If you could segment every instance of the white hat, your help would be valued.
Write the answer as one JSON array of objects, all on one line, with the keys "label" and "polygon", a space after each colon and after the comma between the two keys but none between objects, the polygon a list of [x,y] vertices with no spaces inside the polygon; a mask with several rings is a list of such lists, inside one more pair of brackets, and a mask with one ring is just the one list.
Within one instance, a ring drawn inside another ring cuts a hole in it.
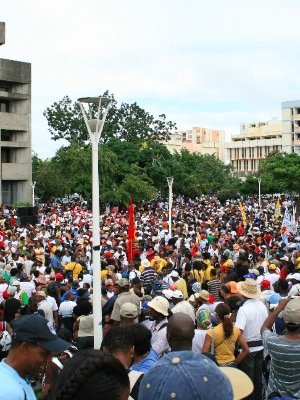
[{"label": "white hat", "polygon": [[179,290],[174,290],[172,293],[172,297],[178,299],[182,299],[183,297],[183,293]]},{"label": "white hat", "polygon": [[300,283],[300,273],[295,273],[293,274],[289,274],[286,279],[289,280],[294,280],[292,279],[299,281]]},{"label": "white hat", "polygon": [[148,259],[146,258],[147,259],[143,259],[141,262],[141,266],[145,267],[146,268],[150,267],[150,263]]},{"label": "white hat", "polygon": [[169,277],[175,277],[173,278],[179,277],[179,275],[177,271],[173,270],[172,272],[171,270],[171,274],[170,272]]},{"label": "white hat", "polygon": [[170,300],[171,299],[173,295],[173,291],[169,289],[164,289],[162,292],[162,293],[166,298],[166,299]]},{"label": "white hat", "polygon": [[161,296],[158,296],[148,303],[148,306],[156,311],[161,314],[167,317],[169,314],[168,309],[169,311],[169,303],[167,299]]}]

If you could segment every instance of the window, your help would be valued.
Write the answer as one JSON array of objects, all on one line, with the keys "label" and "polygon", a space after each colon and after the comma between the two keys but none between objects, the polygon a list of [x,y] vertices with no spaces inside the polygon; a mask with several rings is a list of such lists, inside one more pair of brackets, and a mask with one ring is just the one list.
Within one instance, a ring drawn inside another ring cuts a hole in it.
[{"label": "window", "polygon": [[259,147],[259,156],[261,159],[262,155],[262,147]]},{"label": "window", "polygon": [[9,112],[9,102],[5,100],[0,99],[0,112]]}]

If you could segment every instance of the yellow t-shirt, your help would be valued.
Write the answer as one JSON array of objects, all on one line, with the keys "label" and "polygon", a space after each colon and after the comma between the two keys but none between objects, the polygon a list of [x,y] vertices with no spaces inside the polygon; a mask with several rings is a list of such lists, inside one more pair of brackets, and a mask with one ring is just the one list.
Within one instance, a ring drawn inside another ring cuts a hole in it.
[{"label": "yellow t-shirt", "polygon": [[[235,345],[237,341],[240,334],[240,330],[236,327],[233,327],[233,333],[229,338],[225,339],[225,335],[222,322],[217,326],[213,329],[214,331],[214,352],[217,363],[221,364],[233,362],[235,359],[234,353]],[[209,329],[206,334],[212,337],[212,329]]]},{"label": "yellow t-shirt", "polygon": [[213,266],[209,264],[207,267],[207,268],[204,272],[204,277],[206,281],[210,281],[212,278],[211,279],[211,275],[210,273],[213,268],[214,270],[214,267]]},{"label": "yellow t-shirt", "polygon": [[[150,264],[153,269],[156,264],[157,270],[156,268],[156,272],[160,272],[162,269],[167,263],[168,262],[164,259],[162,257],[157,264],[153,258],[150,263]],[[157,266],[158,263],[158,268]]]},{"label": "yellow t-shirt", "polygon": [[183,296],[185,300],[187,299],[188,295],[186,281],[182,278],[181,278],[175,282],[175,284],[179,291],[180,290],[183,294]]},{"label": "yellow t-shirt", "polygon": [[78,276],[81,271],[82,271],[82,265],[76,262],[71,262],[65,266],[65,270],[74,272],[73,273],[73,278],[74,280],[78,280]]},{"label": "yellow t-shirt", "polygon": [[204,272],[201,270],[194,270],[191,272],[191,276],[193,276],[197,281],[198,282],[201,284],[203,283],[204,277]]}]

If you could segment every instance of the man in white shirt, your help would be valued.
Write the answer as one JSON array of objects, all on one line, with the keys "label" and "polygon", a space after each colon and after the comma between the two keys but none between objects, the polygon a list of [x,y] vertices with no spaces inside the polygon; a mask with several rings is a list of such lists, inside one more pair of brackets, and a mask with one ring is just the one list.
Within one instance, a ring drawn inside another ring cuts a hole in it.
[{"label": "man in white shirt", "polygon": [[46,295],[44,291],[37,291],[35,295],[38,301],[38,310],[42,310],[44,312],[45,316],[45,317],[52,325],[53,327],[54,321],[52,308],[50,304],[46,299]]},{"label": "man in white shirt", "polygon": [[244,299],[244,303],[239,309],[237,314],[235,327],[238,327],[243,334],[249,347],[249,354],[243,362],[239,364],[239,369],[246,373],[252,381],[254,385],[254,390],[252,394],[246,398],[249,400],[262,400],[262,373],[263,351],[263,345],[260,331],[263,324],[268,315],[266,306],[259,300],[261,293],[256,281],[252,279],[247,279],[243,282],[237,282],[237,288]]}]

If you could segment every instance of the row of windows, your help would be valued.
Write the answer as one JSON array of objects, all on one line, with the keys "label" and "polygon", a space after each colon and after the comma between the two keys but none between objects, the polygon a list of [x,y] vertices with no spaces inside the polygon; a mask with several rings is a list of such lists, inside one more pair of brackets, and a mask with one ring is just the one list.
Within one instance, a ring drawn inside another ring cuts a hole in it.
[{"label": "row of windows", "polygon": [[281,146],[277,145],[275,146],[266,146],[254,148],[243,148],[229,149],[230,151],[230,158],[238,159],[239,158],[243,159],[248,158],[261,158],[269,154],[274,151],[279,151],[281,150]]}]

